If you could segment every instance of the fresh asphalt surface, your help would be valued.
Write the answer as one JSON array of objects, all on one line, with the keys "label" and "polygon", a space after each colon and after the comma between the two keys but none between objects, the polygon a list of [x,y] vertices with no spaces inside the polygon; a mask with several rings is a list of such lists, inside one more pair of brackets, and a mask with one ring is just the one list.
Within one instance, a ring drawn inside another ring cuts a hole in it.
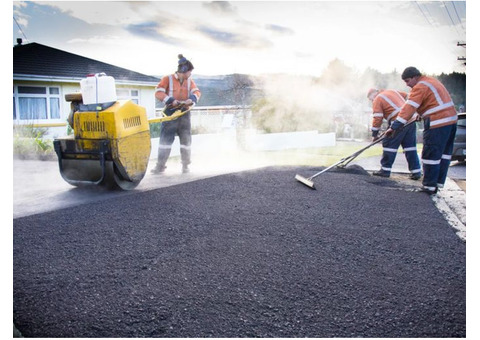
[{"label": "fresh asphalt surface", "polygon": [[13,222],[13,263],[14,323],[25,337],[466,337],[466,246],[436,208],[430,197],[392,180],[373,177],[357,165],[344,170],[332,170],[314,179],[318,190],[311,190],[293,179],[296,173],[308,176],[320,170],[311,168],[270,167],[213,177],[148,191],[141,191],[44,213],[15,218]]}]

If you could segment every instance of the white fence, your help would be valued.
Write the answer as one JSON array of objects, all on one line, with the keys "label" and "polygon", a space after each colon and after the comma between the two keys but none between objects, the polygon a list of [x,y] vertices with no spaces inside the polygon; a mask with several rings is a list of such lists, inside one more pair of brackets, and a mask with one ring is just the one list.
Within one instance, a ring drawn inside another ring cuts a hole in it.
[{"label": "white fence", "polygon": [[[318,133],[318,131],[287,132],[285,133],[266,133],[250,128],[248,122],[251,115],[251,111],[249,107],[228,106],[217,106],[213,107],[196,107],[192,110],[191,115],[192,129],[194,133],[192,136],[192,153],[207,153],[226,152],[239,150],[256,151],[267,151],[315,147],[331,146],[335,146],[335,133]],[[157,158],[159,138],[152,138],[152,145],[151,158]],[[176,136],[172,149],[171,156],[176,156],[180,154],[179,140]],[[204,131],[208,133],[197,133]]]},{"label": "white fence", "polygon": [[[318,133],[318,131],[311,131],[276,133],[266,133],[250,128],[248,123],[251,116],[251,111],[250,107],[231,106],[201,106],[192,108],[191,115],[192,131],[197,132],[205,131],[209,133],[194,133],[192,136],[192,153],[204,153],[232,151],[240,150],[255,151],[267,151],[291,149],[315,147],[334,146],[336,142],[335,133]],[[152,145],[151,158],[157,158],[159,138],[152,138]],[[179,140],[177,136],[172,147],[171,155],[175,156],[180,154]]]}]

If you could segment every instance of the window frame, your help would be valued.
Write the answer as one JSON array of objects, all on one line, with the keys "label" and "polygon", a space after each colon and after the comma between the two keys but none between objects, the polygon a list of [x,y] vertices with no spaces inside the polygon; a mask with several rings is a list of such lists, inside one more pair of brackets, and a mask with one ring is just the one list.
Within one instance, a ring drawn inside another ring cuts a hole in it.
[{"label": "window frame", "polygon": [[[118,101],[119,100],[132,100],[134,103],[139,105],[140,103],[140,96],[141,90],[137,88],[125,87],[117,87],[116,92]],[[118,91],[128,91],[128,95],[127,96],[121,95],[119,95]],[[136,96],[132,94],[135,90],[137,93],[137,95]]]},{"label": "window frame", "polygon": [[[33,122],[45,123],[60,122],[62,121],[62,87],[59,85],[21,84],[14,84],[13,89],[13,122],[19,124],[27,124]],[[46,118],[21,118],[20,107],[20,98],[39,98],[45,100],[46,112]],[[20,93],[21,87],[32,88],[45,89],[45,93]],[[52,110],[52,100],[58,100],[58,117],[52,118],[53,111]],[[59,93],[50,93],[55,91]]]}]

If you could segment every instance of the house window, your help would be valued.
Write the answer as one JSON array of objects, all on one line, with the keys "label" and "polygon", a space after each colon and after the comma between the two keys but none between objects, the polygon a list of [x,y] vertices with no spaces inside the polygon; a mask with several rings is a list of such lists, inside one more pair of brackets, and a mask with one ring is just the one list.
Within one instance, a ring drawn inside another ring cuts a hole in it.
[{"label": "house window", "polygon": [[117,88],[116,92],[119,100],[133,100],[131,101],[139,105],[139,90],[133,89]]},{"label": "house window", "polygon": [[25,120],[29,121],[33,120],[60,119],[60,91],[59,87],[24,86],[14,86],[14,109],[13,116],[15,120]]}]

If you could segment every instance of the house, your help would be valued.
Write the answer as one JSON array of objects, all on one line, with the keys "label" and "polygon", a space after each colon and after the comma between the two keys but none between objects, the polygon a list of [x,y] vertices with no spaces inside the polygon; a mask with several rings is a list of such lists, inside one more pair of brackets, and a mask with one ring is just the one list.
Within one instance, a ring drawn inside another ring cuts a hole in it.
[{"label": "house", "polygon": [[148,117],[155,117],[155,87],[161,79],[143,74],[88,58],[36,43],[23,44],[20,38],[18,44],[13,47],[13,124],[24,124],[48,128],[48,136],[53,137],[67,134],[67,120],[70,110],[70,103],[65,100],[65,94],[80,92],[80,81],[89,74],[102,72],[115,79],[117,99],[129,99],[146,108]]}]

